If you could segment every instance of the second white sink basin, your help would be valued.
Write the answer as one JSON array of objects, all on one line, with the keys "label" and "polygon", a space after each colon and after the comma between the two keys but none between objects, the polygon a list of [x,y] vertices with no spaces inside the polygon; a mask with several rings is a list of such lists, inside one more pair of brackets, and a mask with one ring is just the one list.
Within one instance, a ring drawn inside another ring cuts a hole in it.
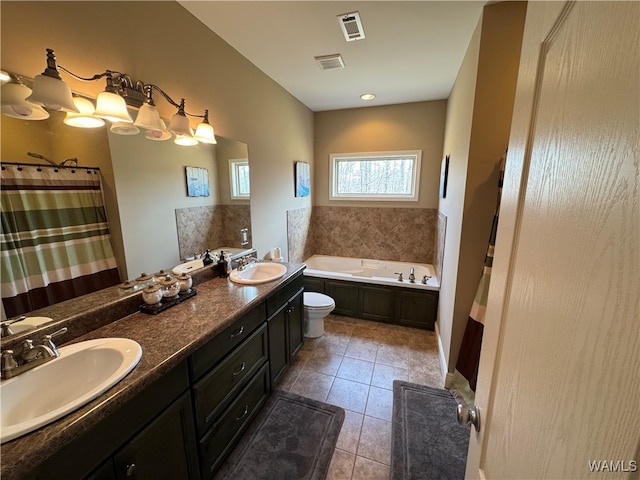
[{"label": "second white sink basin", "polygon": [[282,277],[286,272],[286,266],[282,264],[270,262],[260,263],[251,263],[245,267],[241,271],[233,270],[230,275],[230,279],[234,282],[242,284],[258,284],[273,281]]},{"label": "second white sink basin", "polygon": [[0,442],[3,443],[21,436],[56,420],[91,401],[124,378],[138,363],[142,354],[142,347],[133,340],[121,338],[105,338],[81,342],[59,348],[60,356],[46,363],[0,383]]},{"label": "second white sink basin", "polygon": [[204,265],[203,259],[197,259],[188,261],[176,266],[172,270],[173,274],[178,275],[185,274],[189,274],[193,271],[202,268]]}]

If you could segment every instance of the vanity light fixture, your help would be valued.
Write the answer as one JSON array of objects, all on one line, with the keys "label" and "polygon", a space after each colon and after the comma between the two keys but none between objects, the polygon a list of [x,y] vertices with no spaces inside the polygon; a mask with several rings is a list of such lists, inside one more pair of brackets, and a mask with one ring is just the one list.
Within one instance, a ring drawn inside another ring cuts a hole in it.
[{"label": "vanity light fixture", "polygon": [[97,128],[105,125],[105,120],[95,115],[95,108],[92,102],[86,98],[77,96],[73,98],[75,106],[79,109],[79,113],[71,112],[67,112],[64,122],[66,125],[83,128]]},{"label": "vanity light fixture", "polygon": [[[89,126],[80,119],[92,119],[97,127],[97,117],[112,122],[110,132],[122,135],[132,135],[138,133],[142,127],[145,131],[145,137],[154,140],[168,140],[173,132],[176,136],[175,142],[180,145],[194,145],[198,143],[216,144],[214,129],[208,121],[208,109],[202,116],[185,112],[185,98],[177,103],[157,85],[144,83],[139,81],[134,84],[129,76],[120,72],[108,70],[88,78],[80,77],[57,63],[53,49],[47,49],[47,66],[43,74],[35,76],[32,92],[24,85],[18,89],[14,86],[9,88],[19,92],[15,98],[5,95],[4,86],[2,93],[2,113],[20,118],[31,115],[35,119],[48,118],[48,113],[37,105],[50,109],[71,112],[77,115],[68,115],[65,121],[68,125],[85,127]],[[61,79],[59,70],[78,80],[85,81],[93,81],[106,78],[106,89],[97,96],[95,111],[89,114],[90,107],[82,100],[74,101],[69,86]],[[178,110],[171,118],[168,130],[160,116],[152,97],[153,90],[162,94],[165,99]],[[190,125],[190,117],[204,119],[197,127],[195,137]],[[127,109],[128,106],[140,108],[134,123]],[[13,99],[14,103],[5,105],[5,97]],[[23,93],[29,97],[19,98]],[[15,112],[16,108],[24,113]]]},{"label": "vanity light fixture", "polygon": [[47,66],[42,74],[35,76],[33,83],[33,90],[30,96],[26,100],[30,102],[35,103],[51,110],[59,110],[66,111],[79,112],[73,101],[71,91],[69,87],[61,78],[57,68],[54,51],[51,49],[47,49]]},{"label": "vanity light fixture", "polygon": [[40,106],[26,100],[27,97],[31,95],[32,90],[22,83],[18,77],[13,76],[9,76],[9,81],[1,86],[1,113],[10,117],[28,120],[43,120],[49,117],[49,113]]}]

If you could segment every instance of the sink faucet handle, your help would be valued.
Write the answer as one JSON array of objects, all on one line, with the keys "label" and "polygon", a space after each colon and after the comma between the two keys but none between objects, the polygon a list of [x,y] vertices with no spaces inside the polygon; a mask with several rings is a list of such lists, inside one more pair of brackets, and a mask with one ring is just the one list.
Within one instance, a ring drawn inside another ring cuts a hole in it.
[{"label": "sink faucet handle", "polygon": [[55,356],[59,356],[60,354],[57,346],[53,343],[52,338],[63,334],[68,331],[68,327],[64,327],[50,334],[42,336],[42,344],[48,347],[52,351]]},{"label": "sink faucet handle", "polygon": [[403,282],[403,273],[401,272],[394,272],[394,274],[398,275],[398,280],[399,282]]},{"label": "sink faucet handle", "polygon": [[26,315],[23,315],[10,319],[0,322],[0,336],[3,337],[10,335],[14,333],[11,329],[10,326],[12,324],[26,319]]},{"label": "sink faucet handle", "polygon": [[13,370],[19,366],[13,354],[13,350],[4,350],[1,355],[1,367],[2,377],[5,378],[5,373]]}]

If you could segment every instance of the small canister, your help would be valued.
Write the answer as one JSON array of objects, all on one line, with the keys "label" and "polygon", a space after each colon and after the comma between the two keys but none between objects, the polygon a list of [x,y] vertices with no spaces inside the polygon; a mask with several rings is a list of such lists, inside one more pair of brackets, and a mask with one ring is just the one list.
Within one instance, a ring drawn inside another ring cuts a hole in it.
[{"label": "small canister", "polygon": [[146,287],[143,291],[142,298],[145,303],[149,305],[155,305],[160,303],[163,297],[163,289],[161,285],[156,284]]},{"label": "small canister", "polygon": [[170,275],[166,275],[159,280],[159,283],[162,287],[163,291],[163,298],[174,298],[179,294],[180,290],[180,284],[178,280]]},{"label": "small canister", "polygon": [[184,273],[177,277],[178,278],[180,289],[179,288],[180,293],[188,293],[191,289],[192,284],[193,284],[192,278],[189,274]]},{"label": "small canister", "polygon": [[144,288],[148,286],[154,285],[156,283],[156,279],[154,275],[149,275],[145,273],[143,273],[135,280],[139,288]]}]

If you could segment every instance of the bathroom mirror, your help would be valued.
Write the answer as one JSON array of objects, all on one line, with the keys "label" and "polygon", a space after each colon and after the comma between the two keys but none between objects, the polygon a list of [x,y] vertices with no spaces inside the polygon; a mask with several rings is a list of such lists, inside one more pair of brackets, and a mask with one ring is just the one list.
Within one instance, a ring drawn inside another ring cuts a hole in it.
[{"label": "bathroom mirror", "polygon": [[[251,248],[250,217],[250,198],[232,198],[229,159],[245,159],[248,166],[248,147],[244,143],[218,136],[216,145],[199,144],[193,147],[177,146],[171,140],[159,142],[146,139],[143,132],[133,136],[116,135],[108,131],[108,125],[95,129],[74,128],[63,123],[65,113],[51,111],[49,119],[38,121],[27,121],[1,116],[1,161],[17,163],[47,163],[41,160],[27,156],[27,152],[36,152],[59,163],[67,158],[76,157],[80,166],[100,167],[104,181],[104,194],[114,250],[122,281],[135,279],[142,273],[152,273],[175,266],[187,257],[186,253],[222,246],[240,247],[244,240],[248,240],[243,247]],[[211,194],[207,197],[187,197],[186,166],[207,168]],[[200,244],[189,244],[179,230],[179,225],[185,226],[183,212],[188,212],[192,228],[185,229],[195,234]],[[204,215],[213,209],[218,210],[213,231]],[[240,230],[249,229],[248,234],[243,236]],[[37,315],[46,316],[40,308]],[[114,295],[122,295],[115,288]],[[137,111],[131,111],[134,119]]]}]

